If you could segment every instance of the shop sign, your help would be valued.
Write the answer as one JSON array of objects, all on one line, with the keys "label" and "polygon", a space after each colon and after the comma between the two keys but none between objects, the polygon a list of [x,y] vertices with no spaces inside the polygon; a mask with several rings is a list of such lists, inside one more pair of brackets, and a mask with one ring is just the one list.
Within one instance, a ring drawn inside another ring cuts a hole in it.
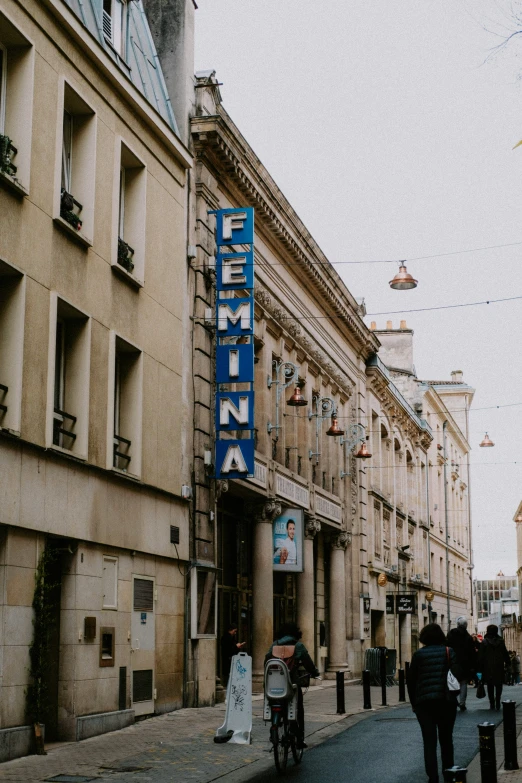
[{"label": "shop sign", "polygon": [[[216,473],[215,477],[219,479],[242,479],[255,476],[254,441],[254,343],[253,339],[254,311],[254,208],[236,208],[216,210],[217,245],[216,268],[216,332],[217,336],[215,381],[217,385],[215,405],[216,453],[215,457]],[[221,385],[241,384],[249,389],[238,391],[221,390]],[[236,297],[234,292],[240,292],[242,296]]]},{"label": "shop sign", "polygon": [[396,594],[396,610],[397,614],[414,614],[415,610],[415,594]]},{"label": "shop sign", "polygon": [[316,513],[326,518],[339,524],[342,522],[342,507],[331,501],[320,494],[316,494],[315,501],[315,509]]},{"label": "shop sign", "polygon": [[395,612],[394,601],[394,594],[390,593],[386,595],[386,613],[387,615],[396,613]]},{"label": "shop sign", "polygon": [[275,519],[273,523],[273,540],[272,544],[273,552],[273,571],[296,572],[304,571],[303,558],[304,513],[302,509],[287,509],[284,513]]}]

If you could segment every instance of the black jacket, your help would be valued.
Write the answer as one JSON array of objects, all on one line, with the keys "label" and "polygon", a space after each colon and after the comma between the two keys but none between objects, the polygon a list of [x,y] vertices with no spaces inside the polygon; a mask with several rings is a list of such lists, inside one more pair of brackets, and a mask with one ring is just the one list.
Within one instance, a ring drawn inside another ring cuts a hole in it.
[{"label": "black jacket", "polygon": [[479,650],[478,661],[478,670],[482,672],[483,678],[487,681],[502,685],[504,678],[504,666],[511,663],[509,655],[504,642],[499,635],[492,635],[486,634]]},{"label": "black jacket", "polygon": [[441,645],[429,645],[418,650],[413,655],[407,679],[407,684],[410,702],[414,711],[419,704],[438,700],[447,700],[447,672],[450,667],[455,676],[460,680],[461,673],[457,664],[455,653],[451,648]]},{"label": "black jacket", "polygon": [[465,628],[459,627],[450,630],[447,636],[447,643],[455,652],[457,662],[462,672],[462,679],[468,680],[472,672],[476,670],[476,655],[475,648],[472,637]]}]

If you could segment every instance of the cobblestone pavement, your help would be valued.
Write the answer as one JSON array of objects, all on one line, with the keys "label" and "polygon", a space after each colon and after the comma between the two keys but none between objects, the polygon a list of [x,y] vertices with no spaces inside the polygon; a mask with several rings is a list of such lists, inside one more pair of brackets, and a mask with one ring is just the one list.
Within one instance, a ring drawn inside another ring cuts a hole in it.
[{"label": "cobblestone pavement", "polygon": [[[49,747],[47,756],[31,756],[6,762],[0,766],[0,781],[22,781],[28,783],[51,781],[59,776],[83,776],[86,780],[109,781],[116,783],[171,783],[209,783],[216,780],[228,783],[245,780],[273,764],[268,737],[268,728],[262,720],[262,697],[253,697],[253,740],[250,746],[214,744],[213,739],[216,730],[224,721],[224,704],[211,708],[185,709],[139,722],[125,729],[76,743],[69,743]],[[311,747],[348,728],[372,712],[363,710],[362,686],[353,684],[345,688],[346,715],[337,715],[335,682],[326,682],[311,689],[305,696],[306,730],[307,743]],[[387,699],[390,706],[398,704],[398,687],[387,688]],[[372,701],[375,709],[381,709],[381,689],[372,687]]]}]

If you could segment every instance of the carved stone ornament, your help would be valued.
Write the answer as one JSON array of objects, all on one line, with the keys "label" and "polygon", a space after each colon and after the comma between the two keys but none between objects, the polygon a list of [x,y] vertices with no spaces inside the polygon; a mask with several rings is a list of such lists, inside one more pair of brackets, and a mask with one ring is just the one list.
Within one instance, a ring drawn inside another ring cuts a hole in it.
[{"label": "carved stone ornament", "polygon": [[229,484],[228,480],[217,480],[215,488],[215,497],[218,501],[224,493],[228,492],[229,488]]},{"label": "carved stone ornament", "polygon": [[338,535],[333,537],[331,541],[331,545],[333,549],[339,549],[346,550],[347,546],[351,543],[351,534],[345,531],[341,531]]},{"label": "carved stone ornament", "polygon": [[281,515],[282,511],[282,506],[280,502],[274,499],[267,499],[260,502],[253,502],[248,504],[247,511],[248,515],[252,517],[255,522],[265,522],[272,523],[274,519]]},{"label": "carved stone ornament", "polygon": [[305,514],[305,538],[313,540],[316,534],[320,532],[321,528],[321,524],[319,520],[314,516],[310,514]]}]

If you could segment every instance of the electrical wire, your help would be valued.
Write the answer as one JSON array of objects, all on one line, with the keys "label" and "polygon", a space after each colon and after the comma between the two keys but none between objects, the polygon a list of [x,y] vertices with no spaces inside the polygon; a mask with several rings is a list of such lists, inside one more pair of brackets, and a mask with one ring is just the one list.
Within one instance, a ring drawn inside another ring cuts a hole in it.
[{"label": "electrical wire", "polygon": [[[481,252],[494,249],[500,249],[522,245],[522,240],[516,242],[459,250],[408,258],[403,260],[397,259],[383,259],[363,261],[332,261],[318,262],[308,261],[312,266],[325,267],[347,265],[386,264],[392,264],[407,263],[438,258],[450,257],[456,255],[477,252]],[[262,266],[272,267],[281,266],[303,266],[302,262],[276,262],[272,263],[261,260],[255,260]],[[209,264],[194,264],[191,268],[206,267]]]}]

